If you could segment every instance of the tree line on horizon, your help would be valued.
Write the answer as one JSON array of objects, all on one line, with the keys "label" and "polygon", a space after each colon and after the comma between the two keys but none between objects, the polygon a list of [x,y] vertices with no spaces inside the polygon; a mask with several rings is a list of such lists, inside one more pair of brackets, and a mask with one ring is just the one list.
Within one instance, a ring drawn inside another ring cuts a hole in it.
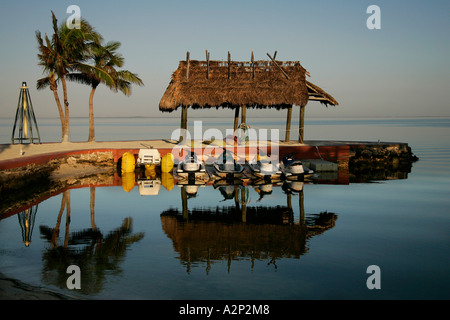
[{"label": "tree line on horizon", "polygon": [[[45,77],[37,80],[36,86],[38,90],[49,88],[53,93],[60,117],[62,133],[62,142],[69,142],[69,126],[70,120],[67,81],[75,82],[87,85],[91,88],[89,99],[89,134],[88,141],[95,141],[95,137],[93,103],[95,91],[101,83],[114,92],[120,91],[128,97],[131,93],[131,86],[134,84],[142,86],[143,82],[138,75],[128,70],[119,69],[124,65],[124,58],[118,51],[121,45],[119,41],[109,41],[105,43],[103,38],[85,19],[81,19],[80,28],[70,28],[64,23],[59,25],[53,11],[51,11],[53,32],[51,36],[42,37],[41,32],[36,30],[36,36],[38,44],[38,65],[42,67]],[[61,84],[63,93],[63,105],[58,93],[58,84]]]}]

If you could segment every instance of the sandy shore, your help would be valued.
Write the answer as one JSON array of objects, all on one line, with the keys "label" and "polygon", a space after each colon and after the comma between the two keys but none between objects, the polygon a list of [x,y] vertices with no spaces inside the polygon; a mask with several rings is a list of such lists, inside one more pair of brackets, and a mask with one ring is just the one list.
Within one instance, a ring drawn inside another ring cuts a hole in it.
[{"label": "sandy shore", "polygon": [[18,280],[9,278],[4,275],[0,273],[0,300],[77,300],[80,298],[73,296],[63,295],[63,294],[44,288],[29,285]]},{"label": "sandy shore", "polygon": [[135,149],[144,148],[148,146],[151,146],[155,148],[172,148],[177,144],[168,140],[143,140],[141,141],[117,141],[95,142],[79,142],[57,143],[25,144],[0,144],[0,161],[45,154],[56,152],[63,152],[83,150],[108,149]]}]

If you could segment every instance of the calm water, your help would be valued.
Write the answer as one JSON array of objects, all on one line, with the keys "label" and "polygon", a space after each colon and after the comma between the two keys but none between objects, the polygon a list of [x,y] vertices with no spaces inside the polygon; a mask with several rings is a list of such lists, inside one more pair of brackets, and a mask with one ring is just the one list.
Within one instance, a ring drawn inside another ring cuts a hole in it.
[{"label": "calm water", "polygon": [[[91,187],[71,189],[42,201],[32,209],[31,245],[24,245],[24,212],[0,220],[0,272],[27,283],[89,298],[112,299],[436,299],[450,299],[450,260],[448,256],[450,245],[450,141],[450,118],[431,119],[311,120],[306,122],[306,139],[407,141],[419,158],[406,179],[340,185],[305,183],[302,192],[290,192],[283,186],[274,186],[271,193],[264,194],[261,187],[253,186],[222,189],[211,186],[200,187],[195,195],[188,196],[183,207],[183,188],[165,179],[156,195],[142,195],[137,185],[126,192],[127,186]],[[110,119],[97,120],[97,140],[125,140],[167,137],[180,122],[176,117],[155,121],[150,119]],[[58,121],[44,118],[39,124],[43,141],[57,141],[60,135]],[[79,265],[82,271],[82,290],[75,291],[66,289],[67,265]],[[381,269],[381,289],[368,290],[366,268],[375,264]],[[72,129],[72,140],[85,140],[87,119],[74,119]],[[253,127],[284,128],[284,118],[269,120],[255,119]],[[2,142],[7,143],[11,134],[10,121],[3,119],[0,124]],[[224,119],[206,119],[204,127],[220,125]],[[65,224],[69,214],[71,224]],[[61,204],[66,206],[60,215]],[[70,212],[66,208],[70,200]],[[54,232],[59,225],[59,233]]]}]

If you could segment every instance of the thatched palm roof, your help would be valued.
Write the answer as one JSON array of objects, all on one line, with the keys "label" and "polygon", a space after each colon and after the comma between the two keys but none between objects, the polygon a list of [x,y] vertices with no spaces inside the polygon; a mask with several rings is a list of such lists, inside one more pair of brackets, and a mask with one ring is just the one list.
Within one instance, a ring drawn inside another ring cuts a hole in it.
[{"label": "thatched palm roof", "polygon": [[320,88],[306,81],[306,71],[298,61],[257,61],[247,62],[225,61],[201,61],[188,59],[184,61],[180,61],[178,69],[173,73],[171,81],[160,102],[159,110],[170,112],[181,106],[189,106],[193,108],[203,108],[218,107],[235,108],[241,106],[263,108],[269,107],[278,109],[289,107],[293,105],[305,106],[310,98],[310,94],[314,94],[314,100],[319,100],[323,103],[337,105],[337,102]]}]

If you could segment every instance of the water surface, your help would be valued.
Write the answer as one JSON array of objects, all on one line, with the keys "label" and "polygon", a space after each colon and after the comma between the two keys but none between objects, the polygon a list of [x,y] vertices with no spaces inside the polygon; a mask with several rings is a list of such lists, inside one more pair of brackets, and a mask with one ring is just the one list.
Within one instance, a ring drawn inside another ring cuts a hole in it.
[{"label": "water surface", "polygon": [[[450,144],[447,140],[450,132],[450,119],[426,119],[312,120],[306,122],[306,139],[361,140],[382,140],[407,142],[420,159],[403,179],[343,184],[304,183],[301,193],[278,184],[265,194],[262,186],[238,186],[226,189],[210,185],[199,187],[196,194],[184,194],[185,188],[171,184],[170,179],[163,179],[157,194],[142,195],[137,184],[131,189],[125,185],[73,188],[57,194],[35,205],[28,213],[33,228],[28,235],[23,233],[27,212],[17,213],[0,220],[0,272],[28,283],[87,298],[116,299],[448,299],[450,282],[448,253],[450,248],[450,196],[448,187],[450,180]],[[147,119],[110,119],[98,120],[97,133],[101,140],[142,139],[141,132],[149,132],[148,139],[158,132],[158,123]],[[82,272],[82,289],[75,292],[66,288],[66,267],[71,264],[80,265]],[[381,269],[381,289],[368,290],[366,268],[375,264]],[[257,119],[254,127],[283,127],[284,121]],[[161,126],[169,134],[178,124],[178,120],[173,119]],[[54,124],[40,131],[49,133],[59,128]],[[80,132],[87,128],[80,124]]]}]

